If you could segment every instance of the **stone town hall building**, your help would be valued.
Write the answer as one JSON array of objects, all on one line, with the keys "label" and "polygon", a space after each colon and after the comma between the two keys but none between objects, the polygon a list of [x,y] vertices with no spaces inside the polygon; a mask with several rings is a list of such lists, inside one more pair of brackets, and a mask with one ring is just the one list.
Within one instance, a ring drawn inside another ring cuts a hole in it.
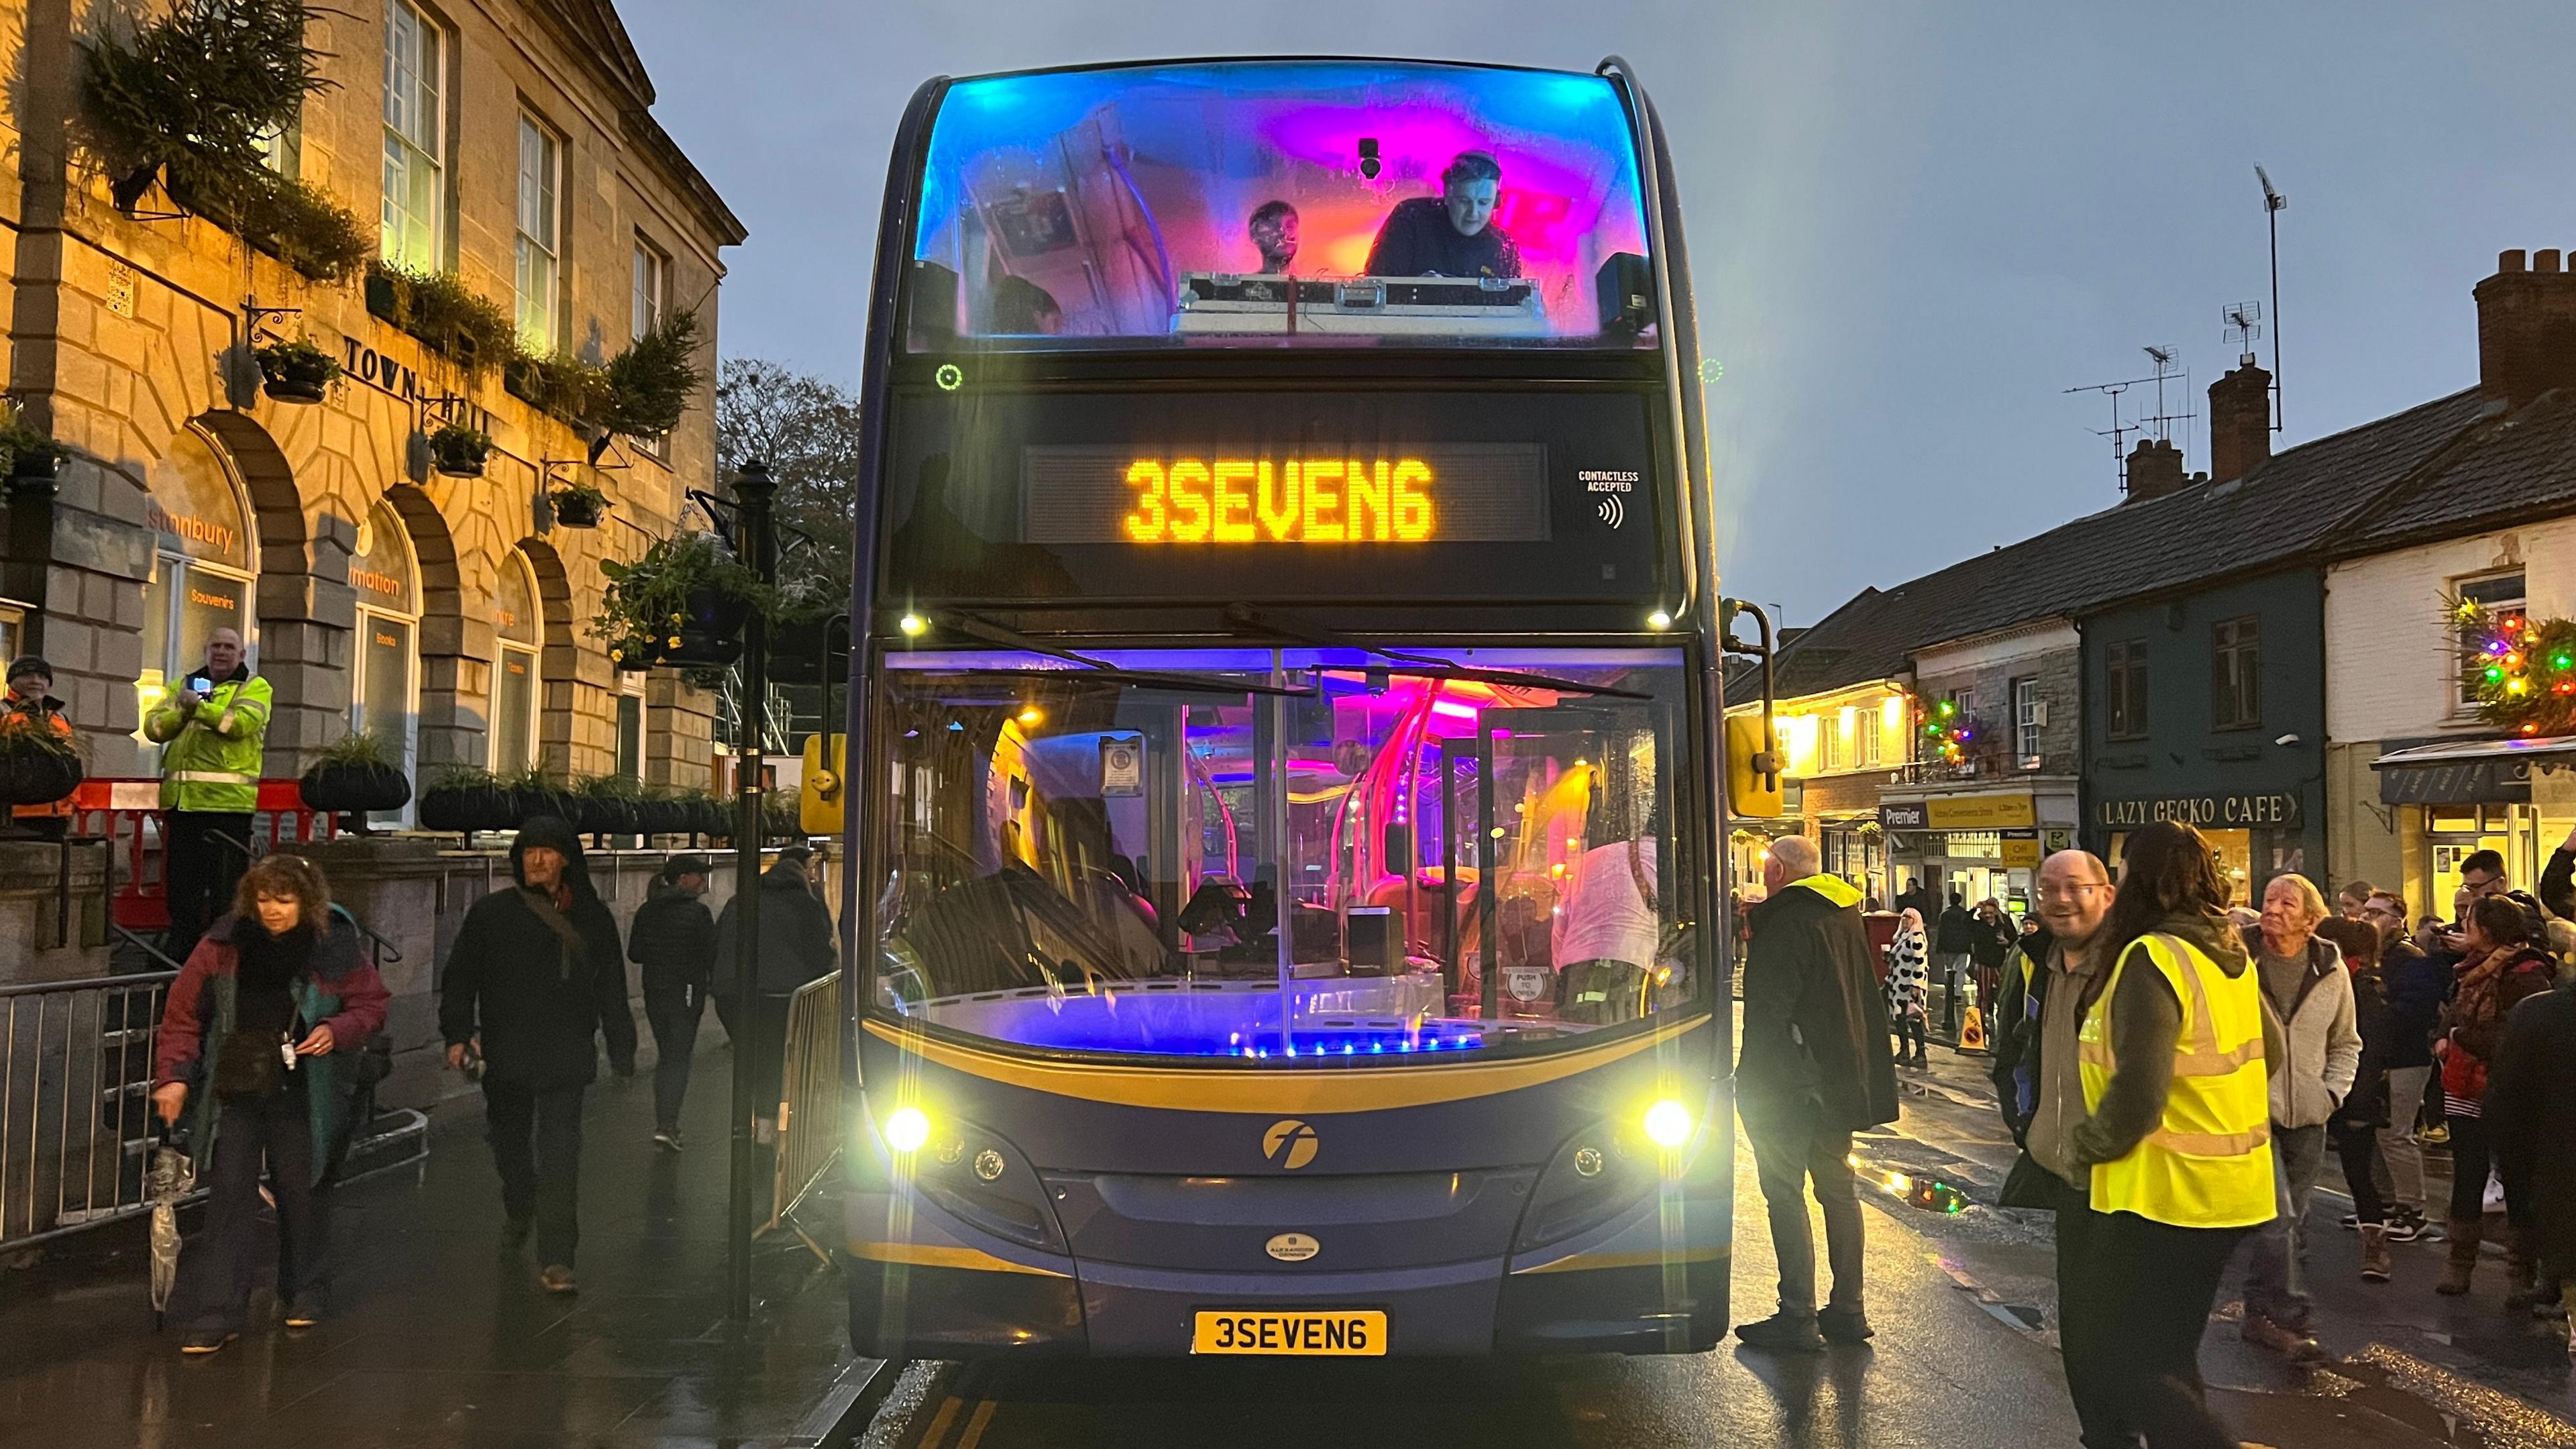
[{"label": "stone town hall building", "polygon": [[[0,150],[17,174],[0,199],[8,245],[6,386],[25,419],[71,450],[52,498],[13,494],[0,569],[0,649],[48,654],[98,777],[150,774],[137,703],[195,662],[213,628],[240,627],[277,699],[266,773],[285,776],[355,725],[399,734],[417,769],[454,763],[707,784],[713,700],[666,676],[619,675],[588,630],[607,560],[628,559],[681,524],[684,490],[712,479],[714,342],[721,249],[744,240],[744,227],[651,115],[653,85],[607,0],[370,0],[313,8],[306,38],[330,84],[271,148],[272,165],[327,192],[377,233],[387,262],[452,276],[515,319],[522,348],[606,360],[676,308],[699,317],[701,386],[676,428],[655,443],[616,438],[594,462],[590,437],[513,395],[496,369],[471,376],[371,310],[365,285],[320,285],[154,193],[128,214],[82,141],[83,43],[124,19],[96,0],[0,0],[0,38],[14,82],[0,116]],[[302,336],[348,369],[317,406],[266,398],[246,343]],[[449,420],[470,421],[494,441],[483,477],[446,477],[427,466],[425,434]],[[542,499],[566,482],[592,482],[611,502],[598,528],[567,527]]]}]

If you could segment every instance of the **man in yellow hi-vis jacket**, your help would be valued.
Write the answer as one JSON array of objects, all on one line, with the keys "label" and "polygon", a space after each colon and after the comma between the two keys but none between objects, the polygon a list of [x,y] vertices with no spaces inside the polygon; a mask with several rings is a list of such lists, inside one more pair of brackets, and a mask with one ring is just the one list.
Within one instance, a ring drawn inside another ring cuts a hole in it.
[{"label": "man in yellow hi-vis jacket", "polygon": [[2152,1449],[2235,1449],[2238,1440],[2208,1410],[2198,1366],[2199,1341],[2230,1255],[2247,1232],[2276,1215],[2276,1185],[2267,1076],[2283,1056],[2245,947],[2224,914],[2228,889],[2197,830],[2162,821],[2129,836],[2121,875],[2093,960],[2109,963],[2098,989],[2086,986],[2076,1044],[2084,1117],[2064,1139],[2085,1201],[2059,1210],[2060,1336],[2070,1389],[2089,1449],[2145,1443]]},{"label": "man in yellow hi-vis jacket", "polygon": [[271,686],[247,669],[241,635],[227,627],[210,635],[205,664],[182,678],[144,719],[145,736],[163,746],[164,878],[171,922],[164,953],[183,960],[212,920],[228,908],[236,883],[248,864],[247,852],[272,704]]}]

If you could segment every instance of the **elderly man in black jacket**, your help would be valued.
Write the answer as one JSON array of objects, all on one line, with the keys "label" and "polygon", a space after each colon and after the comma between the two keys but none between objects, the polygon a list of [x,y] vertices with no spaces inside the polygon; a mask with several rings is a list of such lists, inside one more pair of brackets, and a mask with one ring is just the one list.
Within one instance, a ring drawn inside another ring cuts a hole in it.
[{"label": "elderly man in black jacket", "polygon": [[[761,877],[753,1002],[735,1004],[733,1020],[742,1032],[742,1048],[752,1053],[758,1113],[754,1133],[763,1144],[774,1139],[776,1105],[781,1099],[789,1006],[798,988],[828,973],[838,960],[830,909],[814,894],[810,875],[811,851],[804,845],[788,845]],[[729,995],[733,988],[739,900],[728,900],[715,927],[718,990]]]},{"label": "elderly man in black jacket", "polygon": [[450,1066],[462,1070],[479,1058],[492,1146],[512,1243],[536,1231],[541,1287],[555,1293],[573,1293],[582,1104],[586,1086],[595,1079],[599,1038],[604,1031],[611,1065],[620,1077],[633,1076],[637,1043],[618,925],[590,883],[579,838],[565,821],[543,815],[524,822],[511,849],[514,886],[487,894],[470,909],[451,950],[440,994],[440,1024]]},{"label": "elderly man in black jacket", "polygon": [[[1898,1108],[1885,1011],[1854,886],[1820,871],[1816,845],[1802,836],[1775,841],[1764,869],[1769,896],[1750,910],[1751,934],[1743,980],[1743,1042],[1736,1079],[1738,1105],[1753,1149],[1780,1269],[1779,1310],[1773,1318],[1738,1327],[1738,1337],[1754,1348],[1820,1350],[1827,1340],[1858,1343],[1872,1335],[1862,1304],[1863,1224],[1849,1159],[1853,1131],[1896,1120]],[[1814,1245],[1803,1195],[1810,1184],[1825,1217],[1833,1288],[1827,1307],[1816,1306]]]}]

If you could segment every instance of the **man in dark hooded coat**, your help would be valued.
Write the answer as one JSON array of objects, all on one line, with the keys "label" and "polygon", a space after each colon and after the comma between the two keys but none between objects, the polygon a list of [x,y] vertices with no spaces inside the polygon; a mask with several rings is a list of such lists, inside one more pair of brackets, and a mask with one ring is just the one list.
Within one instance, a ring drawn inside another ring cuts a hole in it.
[{"label": "man in dark hooded coat", "polygon": [[596,1075],[599,1036],[604,1032],[612,1068],[623,1078],[634,1075],[637,1041],[618,926],[590,882],[579,838],[565,820],[542,816],[524,822],[511,851],[514,885],[486,895],[470,909],[451,950],[441,988],[440,1024],[450,1066],[461,1070],[479,1056],[492,1146],[512,1243],[535,1231],[543,1288],[560,1294],[573,1291],[583,1094]]},{"label": "man in dark hooded coat", "polygon": [[[1858,1342],[1872,1336],[1862,1305],[1863,1219],[1849,1158],[1853,1131],[1897,1120],[1898,1104],[1885,1009],[1859,910],[1860,891],[1820,870],[1816,843],[1803,836],[1775,840],[1764,870],[1770,895],[1750,909],[1751,933],[1743,984],[1742,1047],[1736,1077],[1738,1104],[1754,1154],[1780,1269],[1779,1312],[1768,1320],[1739,1326],[1738,1337],[1752,1347],[1780,1350],[1821,1350],[1827,1341]],[[1810,1186],[1824,1216],[1832,1281],[1830,1298],[1821,1311],[1816,1303],[1814,1245],[1804,1198]]]}]

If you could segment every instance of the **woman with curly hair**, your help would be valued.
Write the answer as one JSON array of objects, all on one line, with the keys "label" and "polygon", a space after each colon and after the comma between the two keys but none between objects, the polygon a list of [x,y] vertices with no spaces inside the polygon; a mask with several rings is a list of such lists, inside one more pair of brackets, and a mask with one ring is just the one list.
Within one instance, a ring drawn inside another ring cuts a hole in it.
[{"label": "woman with curly hair", "polygon": [[246,1323],[250,1290],[256,1279],[263,1167],[278,1211],[278,1283],[284,1326],[303,1329],[319,1321],[329,1283],[327,1199],[316,1190],[351,1101],[341,1068],[384,1024],[388,994],[375,968],[364,958],[355,921],[331,905],[322,872],[301,857],[273,853],[249,868],[236,888],[233,909],[201,937],[168,994],[157,1043],[154,1104],[165,1125],[189,1118],[189,1146],[210,1195],[205,1223],[183,1258],[171,1310],[182,1326],[183,1353],[212,1354],[237,1337]]}]

